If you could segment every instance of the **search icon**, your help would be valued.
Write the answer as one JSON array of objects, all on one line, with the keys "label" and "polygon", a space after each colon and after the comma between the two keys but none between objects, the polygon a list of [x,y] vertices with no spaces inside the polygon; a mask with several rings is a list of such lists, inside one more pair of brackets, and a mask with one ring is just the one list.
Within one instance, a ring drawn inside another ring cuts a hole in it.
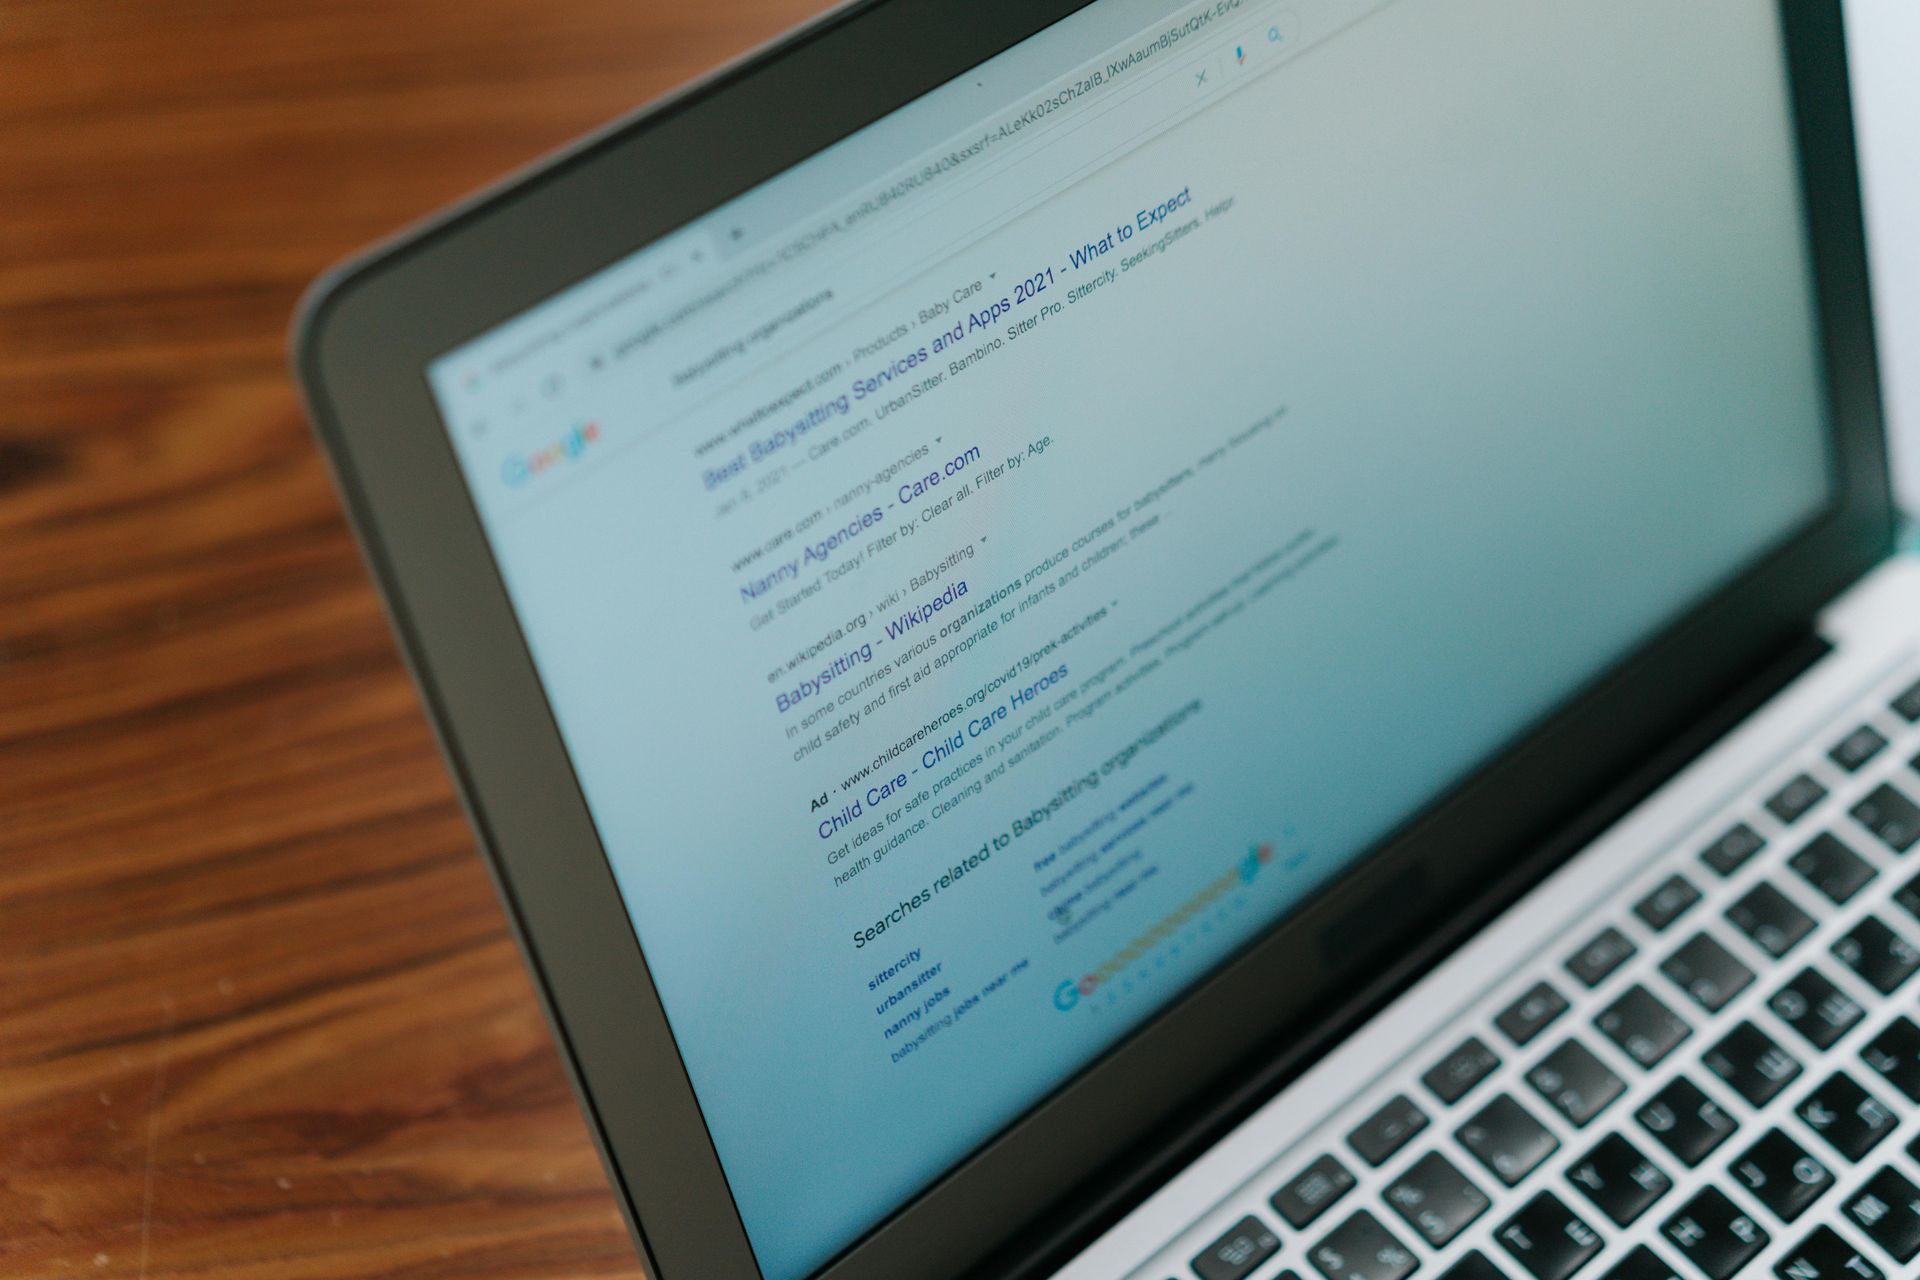
[{"label": "search icon", "polygon": [[1269,26],[1267,37],[1270,42],[1279,43],[1282,39],[1282,34],[1278,25]]}]

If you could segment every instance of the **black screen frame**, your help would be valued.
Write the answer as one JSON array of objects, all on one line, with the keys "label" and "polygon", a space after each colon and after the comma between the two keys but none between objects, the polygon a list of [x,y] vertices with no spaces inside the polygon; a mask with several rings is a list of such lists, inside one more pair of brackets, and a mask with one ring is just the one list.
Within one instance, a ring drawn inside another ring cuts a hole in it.
[{"label": "black screen frame", "polygon": [[[304,303],[293,340],[295,368],[348,509],[572,1073],[578,1095],[645,1260],[659,1280],[759,1275],[638,945],[424,377],[426,363],[1082,7],[1087,0],[867,0],[832,12],[689,89],[619,122],[321,279]],[[1417,883],[1430,903],[1459,902],[1521,863],[1546,831],[1615,784],[1718,693],[1805,634],[1817,610],[1893,549],[1894,517],[1888,482],[1839,0],[1781,0],[1827,382],[1835,489],[1833,505],[1356,863],[1353,868],[818,1272],[825,1280],[942,1279],[966,1273],[1076,1188],[1095,1188],[1105,1165],[1152,1134],[1173,1133],[1222,1071],[1365,989],[1431,918],[1378,910]],[[1356,935],[1356,920],[1388,921]]]}]

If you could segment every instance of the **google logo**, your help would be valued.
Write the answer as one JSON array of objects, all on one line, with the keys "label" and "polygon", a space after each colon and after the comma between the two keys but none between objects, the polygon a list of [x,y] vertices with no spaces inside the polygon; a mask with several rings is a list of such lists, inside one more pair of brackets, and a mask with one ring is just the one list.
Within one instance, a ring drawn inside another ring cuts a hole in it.
[{"label": "google logo", "polygon": [[566,462],[579,458],[590,445],[598,441],[602,433],[598,423],[590,421],[576,426],[560,439],[533,452],[509,454],[502,463],[502,480],[510,487],[520,488],[534,478]]},{"label": "google logo", "polygon": [[1083,997],[1090,997],[1107,983],[1122,976],[1128,968],[1140,962],[1211,905],[1235,890],[1250,884],[1274,858],[1273,845],[1264,842],[1251,846],[1231,867],[1203,886],[1196,894],[1118,951],[1107,960],[1077,980],[1066,980],[1057,985],[1052,995],[1053,1006],[1064,1013],[1073,1010]]}]

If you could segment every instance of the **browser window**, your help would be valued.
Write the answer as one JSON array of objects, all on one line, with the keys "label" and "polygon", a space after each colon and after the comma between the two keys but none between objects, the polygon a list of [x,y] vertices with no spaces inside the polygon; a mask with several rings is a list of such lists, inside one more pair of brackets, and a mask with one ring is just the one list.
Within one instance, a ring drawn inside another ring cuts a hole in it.
[{"label": "browser window", "polygon": [[808,1274],[1352,864],[1366,849],[1821,507],[1828,493],[1816,340],[1776,19],[1765,5],[1487,0],[1232,0],[1182,7],[1105,0],[432,364],[428,374],[760,1262],[775,1280]]}]

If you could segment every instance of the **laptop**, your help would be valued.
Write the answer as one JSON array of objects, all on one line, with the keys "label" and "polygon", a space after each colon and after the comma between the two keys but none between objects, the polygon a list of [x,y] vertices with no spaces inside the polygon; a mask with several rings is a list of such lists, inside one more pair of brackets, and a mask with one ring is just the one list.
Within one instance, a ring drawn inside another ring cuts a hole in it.
[{"label": "laptop", "polygon": [[298,376],[646,1266],[658,1280],[1404,1280],[1831,1280],[1915,1274],[1920,1223],[1920,567],[1895,554],[1839,3],[1747,0],[881,0],[844,7],[335,271],[310,295],[295,336]]}]

